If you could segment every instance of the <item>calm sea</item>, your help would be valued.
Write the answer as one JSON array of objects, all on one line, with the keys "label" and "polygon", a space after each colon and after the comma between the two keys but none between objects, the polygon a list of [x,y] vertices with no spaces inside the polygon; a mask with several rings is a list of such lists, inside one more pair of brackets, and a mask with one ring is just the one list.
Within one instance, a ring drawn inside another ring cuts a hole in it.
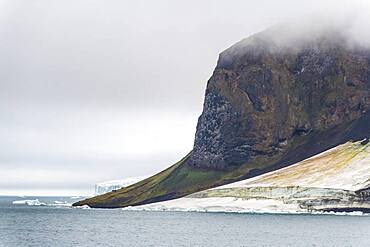
[{"label": "calm sea", "polygon": [[[73,202],[77,199],[54,197],[21,198],[13,197],[0,197],[0,246],[122,246],[229,246],[340,246],[370,246],[370,216],[310,215],[287,215],[253,214],[177,212],[160,212],[82,209],[76,209],[63,206],[63,204]],[[44,206],[32,206],[21,203],[15,204],[11,202],[18,200],[36,200],[33,204],[48,204]]]}]

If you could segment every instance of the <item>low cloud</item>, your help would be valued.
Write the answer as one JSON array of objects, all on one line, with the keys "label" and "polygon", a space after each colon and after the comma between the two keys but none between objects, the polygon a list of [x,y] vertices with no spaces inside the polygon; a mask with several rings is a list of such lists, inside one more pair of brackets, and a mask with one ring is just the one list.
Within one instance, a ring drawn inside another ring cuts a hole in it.
[{"label": "low cloud", "polygon": [[[85,191],[92,187],[95,180],[114,179],[142,175],[164,168],[191,150],[197,118],[201,112],[205,86],[216,63],[218,54],[238,41],[279,23],[287,23],[299,27],[297,20],[304,20],[306,35],[310,27],[320,27],[323,23],[343,26],[349,37],[365,46],[370,39],[367,29],[370,16],[368,1],[297,1],[293,0],[227,1],[172,1],[168,0],[150,1],[125,1],[75,0],[71,1],[43,0],[36,1],[0,0],[0,66],[2,70],[0,76],[0,169],[8,191],[16,191],[25,188],[38,190],[43,186],[48,187],[50,181],[61,181],[53,185],[54,190],[63,190],[74,185]],[[30,171],[37,171],[50,179],[37,182],[30,177],[38,175]]]}]

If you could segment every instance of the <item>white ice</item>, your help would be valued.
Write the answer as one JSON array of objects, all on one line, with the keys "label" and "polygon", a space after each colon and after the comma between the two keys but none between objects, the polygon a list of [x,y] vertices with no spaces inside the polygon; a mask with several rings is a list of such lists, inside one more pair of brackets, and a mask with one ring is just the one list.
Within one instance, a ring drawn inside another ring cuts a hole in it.
[{"label": "white ice", "polygon": [[125,187],[129,186],[149,177],[150,176],[141,176],[137,177],[131,177],[124,179],[118,180],[114,180],[102,182],[95,184],[95,195],[99,195],[103,194]]}]

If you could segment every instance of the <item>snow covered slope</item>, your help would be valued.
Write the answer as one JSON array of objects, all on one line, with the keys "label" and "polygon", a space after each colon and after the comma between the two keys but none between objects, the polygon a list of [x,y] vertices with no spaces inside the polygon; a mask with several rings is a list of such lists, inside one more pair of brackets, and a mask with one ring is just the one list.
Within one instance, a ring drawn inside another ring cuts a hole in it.
[{"label": "snow covered slope", "polygon": [[329,188],[346,190],[350,190],[354,191],[370,187],[370,145],[364,141],[365,146],[359,142],[353,143],[349,142],[341,145],[291,166],[253,178],[241,181],[224,186],[223,188],[250,187],[288,187],[293,186],[306,187]]},{"label": "snow covered slope", "polygon": [[203,211],[261,212],[295,213],[300,212],[329,211],[357,211],[370,212],[370,143],[366,140],[357,142],[348,142],[320,154],[288,167],[245,180],[199,192],[180,199],[134,207],[130,209],[158,210]]}]

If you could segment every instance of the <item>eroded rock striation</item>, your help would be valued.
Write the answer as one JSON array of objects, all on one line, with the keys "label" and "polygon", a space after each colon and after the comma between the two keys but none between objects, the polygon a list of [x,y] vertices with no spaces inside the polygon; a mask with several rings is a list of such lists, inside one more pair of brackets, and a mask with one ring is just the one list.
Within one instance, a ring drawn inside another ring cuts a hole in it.
[{"label": "eroded rock striation", "polygon": [[301,136],[324,131],[357,119],[370,109],[370,53],[366,49],[352,46],[340,32],[335,30],[322,30],[312,37],[291,36],[289,40],[280,40],[279,31],[274,29],[253,36],[240,42],[221,53],[215,70],[207,85],[203,112],[198,123],[193,152],[188,162],[195,166],[223,169],[244,164],[260,156],[273,156],[285,153],[294,146],[294,141]]}]

